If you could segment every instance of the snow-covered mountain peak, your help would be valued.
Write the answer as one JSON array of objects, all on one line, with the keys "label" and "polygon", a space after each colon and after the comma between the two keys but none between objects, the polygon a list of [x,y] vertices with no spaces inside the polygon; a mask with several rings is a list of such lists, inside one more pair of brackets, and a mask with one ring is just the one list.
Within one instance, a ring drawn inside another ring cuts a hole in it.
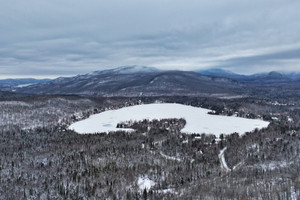
[{"label": "snow-covered mountain peak", "polygon": [[124,66],[117,68],[113,69],[114,72],[123,74],[138,73],[145,73],[154,72],[158,72],[159,70],[153,67],[141,66],[133,65],[135,66]]},{"label": "snow-covered mountain peak", "polygon": [[153,67],[141,66],[133,65],[135,66],[124,66],[112,69],[105,70],[101,71],[96,71],[89,74],[90,75],[95,75],[111,73],[120,74],[125,74],[142,73],[149,73],[162,71],[158,69]]}]

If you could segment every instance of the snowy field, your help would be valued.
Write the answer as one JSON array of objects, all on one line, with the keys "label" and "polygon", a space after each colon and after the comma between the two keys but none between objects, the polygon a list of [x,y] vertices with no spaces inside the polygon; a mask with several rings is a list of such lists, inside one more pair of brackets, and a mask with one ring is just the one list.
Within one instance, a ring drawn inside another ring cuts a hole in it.
[{"label": "snowy field", "polygon": [[167,103],[165,104],[149,104],[126,107],[116,110],[112,110],[93,115],[86,119],[72,124],[69,128],[81,134],[102,132],[106,132],[122,130],[132,130],[130,129],[126,129],[116,128],[118,123],[131,120],[134,121],[139,121],[145,119],[153,120],[154,119],[183,118],[186,120],[186,125],[181,131],[187,133],[203,133],[214,134],[217,136],[221,134],[228,134],[236,132],[241,134],[252,131],[257,128],[260,129],[268,126],[269,122],[257,119],[248,119],[231,116],[211,115],[207,113],[211,110],[179,104],[173,104]]}]

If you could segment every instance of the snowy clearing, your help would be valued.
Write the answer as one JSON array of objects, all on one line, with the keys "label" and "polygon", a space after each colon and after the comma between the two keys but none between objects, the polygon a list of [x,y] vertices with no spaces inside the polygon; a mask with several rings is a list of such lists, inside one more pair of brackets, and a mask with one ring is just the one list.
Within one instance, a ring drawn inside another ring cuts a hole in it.
[{"label": "snowy clearing", "polygon": [[27,84],[21,84],[16,86],[17,88],[21,88],[29,86],[34,84],[35,83],[31,83]]},{"label": "snowy clearing", "polygon": [[22,101],[0,101],[0,106],[29,106],[31,105]]},{"label": "snowy clearing", "polygon": [[163,194],[172,193],[176,195],[178,195],[178,192],[173,188],[168,188],[170,189],[156,190],[155,192]]},{"label": "snowy clearing", "polygon": [[151,190],[149,189],[155,185],[155,182],[151,180],[147,177],[139,177],[138,180],[137,185],[138,183],[139,190],[142,191],[145,189],[148,191]]},{"label": "snowy clearing", "polygon": [[166,103],[164,104],[148,104],[125,107],[120,109],[107,111],[97,114],[91,116],[87,119],[72,124],[69,128],[81,134],[125,130],[129,131],[133,129],[116,128],[118,123],[132,120],[133,121],[140,121],[144,119],[148,119],[150,120],[157,119],[180,118],[184,118],[186,121],[186,125],[181,131],[187,133],[202,133],[215,134],[217,137],[221,134],[229,134],[236,132],[241,134],[252,131],[257,128],[260,129],[268,126],[269,122],[257,119],[249,119],[231,116],[211,115],[207,113],[212,110],[179,104],[174,104]]},{"label": "snowy clearing", "polygon": [[182,159],[178,158],[172,156],[169,156],[165,154],[162,152],[160,152],[160,155],[166,159],[169,160],[181,162],[181,160]]}]

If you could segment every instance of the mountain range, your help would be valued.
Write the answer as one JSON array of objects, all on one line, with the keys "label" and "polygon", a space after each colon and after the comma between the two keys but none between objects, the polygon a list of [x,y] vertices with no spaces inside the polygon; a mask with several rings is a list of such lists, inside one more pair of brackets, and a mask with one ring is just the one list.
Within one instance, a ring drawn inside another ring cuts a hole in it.
[{"label": "mountain range", "polygon": [[273,72],[250,75],[242,75],[219,69],[215,69],[196,71],[160,70],[155,68],[142,66],[126,66],[113,69],[104,70],[76,76],[72,77],[62,77],[52,80],[38,80],[34,79],[22,80],[0,80],[0,90],[5,91],[11,91],[24,94],[54,94],[94,96],[170,96],[174,95],[203,96],[211,96],[222,97],[252,95],[258,93],[263,94],[279,86],[283,90],[291,90],[298,89],[300,81],[300,74],[293,73],[289,74],[285,74],[277,72]]},{"label": "mountain range", "polygon": [[235,90],[238,86],[237,82],[226,78],[206,76],[195,72],[187,71],[165,71],[147,67],[133,66],[121,67],[119,68],[93,72],[88,74],[80,75],[73,77],[63,77],[55,79],[51,81],[40,83],[21,88],[15,88],[16,92],[38,94],[72,94],[92,96],[143,96],[170,95],[194,95],[199,96],[215,94],[235,94]]},{"label": "mountain range", "polygon": [[269,72],[265,73],[261,73],[249,75],[243,75],[235,73],[225,70],[216,68],[212,68],[212,69],[205,70],[201,70],[195,71],[201,74],[206,75],[220,77],[224,77],[242,82],[282,82],[300,80],[300,73],[293,72],[289,73],[282,73],[274,71]]}]

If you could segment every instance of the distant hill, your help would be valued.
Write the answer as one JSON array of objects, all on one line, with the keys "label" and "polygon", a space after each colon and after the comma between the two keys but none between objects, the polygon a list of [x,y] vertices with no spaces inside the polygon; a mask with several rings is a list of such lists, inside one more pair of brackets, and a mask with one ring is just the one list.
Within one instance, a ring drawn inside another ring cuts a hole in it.
[{"label": "distant hill", "polygon": [[28,78],[24,78],[22,79],[0,79],[0,90],[5,91],[11,91],[15,89],[15,88],[19,88],[27,86],[34,84],[46,82],[52,80],[50,79],[38,79]]},{"label": "distant hill", "polygon": [[248,76],[248,77],[247,81],[250,82],[287,82],[292,81],[288,76],[282,73],[274,71],[271,72],[267,73],[264,73],[256,74],[252,75]]},{"label": "distant hill", "polygon": [[287,82],[296,80],[300,80],[300,73],[282,73],[274,71],[265,73],[262,73],[250,75],[243,75],[234,73],[230,71],[225,70],[216,68],[211,68],[213,69],[201,70],[196,70],[195,72],[205,75],[212,76],[228,78],[234,80],[241,82],[256,83],[260,83],[281,82]]},{"label": "distant hill", "polygon": [[195,72],[205,75],[212,76],[220,77],[224,77],[236,80],[241,80],[249,78],[247,77],[249,76],[237,74],[230,71],[225,70],[217,68],[211,68],[213,69],[201,70],[196,70]]}]

